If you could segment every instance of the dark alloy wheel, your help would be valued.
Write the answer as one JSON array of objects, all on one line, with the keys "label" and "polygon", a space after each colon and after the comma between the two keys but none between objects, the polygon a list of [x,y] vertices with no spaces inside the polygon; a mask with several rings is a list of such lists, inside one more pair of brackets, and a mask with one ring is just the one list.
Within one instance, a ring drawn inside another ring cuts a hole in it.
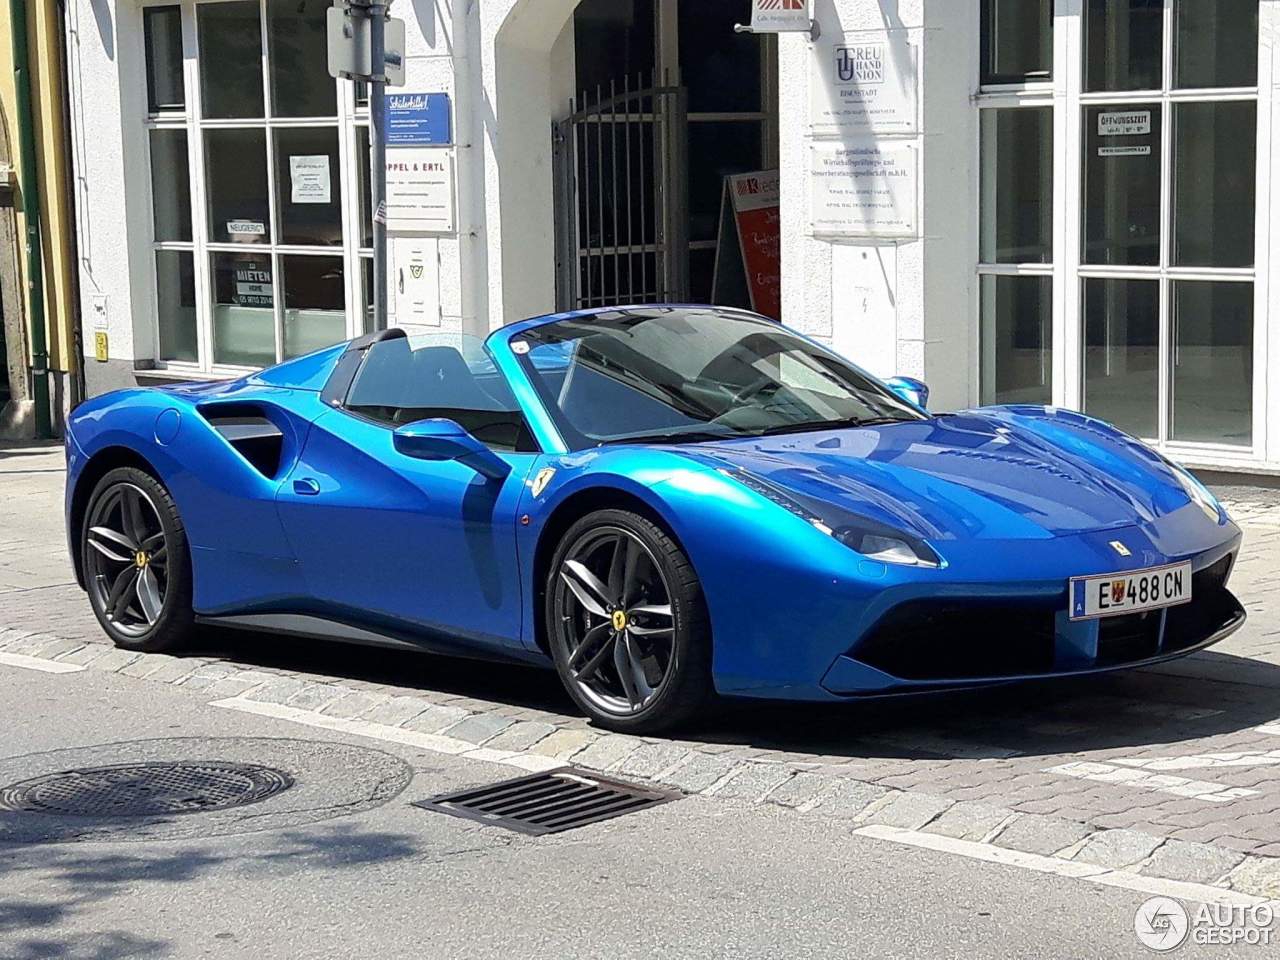
[{"label": "dark alloy wheel", "polygon": [[654,732],[686,721],[710,694],[710,643],[708,622],[697,578],[682,551],[664,531],[643,517],[624,511],[601,511],[580,520],[566,535],[554,561],[547,589],[548,630],[558,671],[572,697],[598,724],[626,732]]},{"label": "dark alloy wheel", "polygon": [[94,613],[109,636],[122,648],[148,652],[170,649],[186,638],[192,622],[190,563],[185,535],[176,506],[164,488],[150,475],[133,467],[113,470],[101,479],[92,494],[81,534],[81,551],[85,581]]}]

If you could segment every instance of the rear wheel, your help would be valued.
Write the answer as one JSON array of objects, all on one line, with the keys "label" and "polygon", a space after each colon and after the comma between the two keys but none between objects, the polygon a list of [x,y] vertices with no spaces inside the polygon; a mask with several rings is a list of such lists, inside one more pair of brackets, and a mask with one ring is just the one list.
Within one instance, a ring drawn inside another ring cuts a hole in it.
[{"label": "rear wheel", "polygon": [[698,579],[682,549],[660,528],[637,513],[605,509],[582,518],[566,533],[553,561],[545,597],[548,634],[558,673],[575,702],[599,725],[627,733],[651,733],[677,726],[692,717],[711,695],[711,643],[708,619]]},{"label": "rear wheel", "polygon": [[104,630],[119,647],[140,652],[156,652],[174,649],[188,639],[194,620],[190,561],[184,529],[175,503],[157,480],[138,468],[126,467],[110,471],[99,481],[91,497],[82,528],[80,546],[86,585],[92,609]]}]

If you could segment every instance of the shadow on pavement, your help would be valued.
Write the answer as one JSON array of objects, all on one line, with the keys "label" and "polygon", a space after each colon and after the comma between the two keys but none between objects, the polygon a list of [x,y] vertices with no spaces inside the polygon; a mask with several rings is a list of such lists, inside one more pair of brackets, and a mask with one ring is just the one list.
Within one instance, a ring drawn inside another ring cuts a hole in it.
[{"label": "shadow on pavement", "polygon": [[[150,890],[158,891],[217,872],[233,883],[236,876],[267,874],[282,877],[317,869],[327,872],[465,851],[431,849],[417,836],[381,831],[366,831],[344,824],[255,836],[253,844],[152,844],[138,845],[136,854],[115,843],[104,853],[104,844],[19,844],[0,847],[0,945],[5,960],[31,960],[56,957],[60,960],[127,960],[171,955],[172,943],[143,936],[127,929],[91,933],[71,932],[76,928],[96,929],[101,903],[128,896],[145,898]],[[236,934],[222,929],[211,915],[207,930],[199,932],[210,939],[209,947],[216,953],[213,940],[234,940]]]},{"label": "shadow on pavement", "polygon": [[[837,759],[972,759],[1061,754],[1178,743],[1236,732],[1277,720],[1280,705],[1273,696],[1260,696],[1280,686],[1280,666],[1224,654],[1202,653],[1180,663],[1183,676],[1139,670],[1098,677],[1016,684],[979,690],[831,704],[727,700],[698,726],[678,732],[678,739],[746,746],[833,761]],[[576,717],[580,716],[553,672],[524,667],[257,634],[205,629],[198,652],[246,664],[296,670],[435,692]],[[1240,682],[1222,682],[1223,673],[1240,676]],[[1203,666],[1205,676],[1196,676],[1196,665]]]}]

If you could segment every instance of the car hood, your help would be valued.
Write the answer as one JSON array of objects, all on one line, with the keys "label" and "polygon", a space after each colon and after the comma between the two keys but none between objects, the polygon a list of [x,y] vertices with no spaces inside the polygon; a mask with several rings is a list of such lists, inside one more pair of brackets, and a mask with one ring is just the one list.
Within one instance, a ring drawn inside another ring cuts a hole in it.
[{"label": "car hood", "polygon": [[1154,452],[1095,421],[1074,415],[1059,421],[1050,410],[1039,416],[1021,416],[1006,409],[941,416],[927,421],[701,444],[694,456],[704,457],[720,470],[742,471],[823,518],[825,510],[838,521],[840,512],[875,519],[925,539],[1037,539],[1148,524],[1190,503],[1171,469]]}]

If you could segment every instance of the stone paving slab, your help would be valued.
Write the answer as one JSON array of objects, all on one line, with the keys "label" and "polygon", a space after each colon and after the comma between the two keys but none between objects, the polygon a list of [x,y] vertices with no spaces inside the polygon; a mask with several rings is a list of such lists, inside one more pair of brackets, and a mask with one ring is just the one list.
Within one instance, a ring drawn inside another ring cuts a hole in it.
[{"label": "stone paving slab", "polygon": [[[145,682],[173,683],[206,700],[238,697],[449,738],[488,749],[547,758],[740,802],[771,803],[852,827],[869,824],[899,827],[1191,882],[1213,884],[1264,896],[1280,896],[1280,761],[1280,686],[1280,498],[1272,491],[1242,495],[1230,505],[1246,529],[1246,542],[1232,584],[1252,613],[1250,625],[1216,649],[1161,668],[1076,683],[990,691],[906,705],[853,705],[840,709],[762,704],[712,717],[690,741],[626,737],[592,729],[554,693],[554,680],[521,682],[490,696],[478,671],[446,684],[404,678],[433,676],[433,658],[388,654],[402,669],[372,670],[368,651],[324,655],[323,664],[307,652],[278,654],[279,638],[255,636],[189,657],[139,656],[108,647],[63,557],[59,474],[8,476],[0,459],[0,565],[23,571],[21,580],[0,582],[0,650],[119,672]],[[1063,775],[1085,763],[1090,776]]]}]

